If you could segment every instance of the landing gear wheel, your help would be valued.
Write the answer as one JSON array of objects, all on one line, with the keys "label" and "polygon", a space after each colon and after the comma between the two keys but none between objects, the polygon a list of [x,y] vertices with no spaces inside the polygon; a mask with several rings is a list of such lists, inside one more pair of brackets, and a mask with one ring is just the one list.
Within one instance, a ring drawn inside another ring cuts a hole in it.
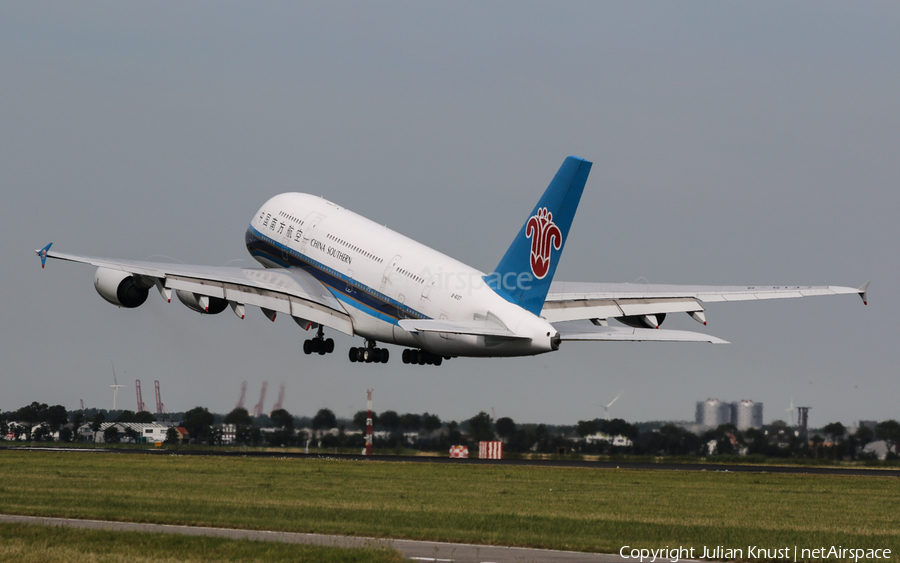
[{"label": "landing gear wheel", "polygon": [[434,358],[433,365],[438,366],[439,366],[442,364],[443,358],[440,356],[435,356]]},{"label": "landing gear wheel", "polygon": [[364,348],[357,348],[357,361],[361,363],[365,362],[365,355],[366,349]]},{"label": "landing gear wheel", "polygon": [[350,362],[355,363],[357,362],[358,353],[357,348],[353,347],[352,346],[349,350],[349,358]]},{"label": "landing gear wheel", "polygon": [[381,363],[388,363],[389,359],[389,350],[387,349],[381,349],[380,359]]},{"label": "landing gear wheel", "polygon": [[318,325],[318,330],[316,336],[304,342],[303,349],[305,354],[310,354],[315,353],[322,355],[334,352],[334,342],[332,338],[325,339],[322,325]]}]

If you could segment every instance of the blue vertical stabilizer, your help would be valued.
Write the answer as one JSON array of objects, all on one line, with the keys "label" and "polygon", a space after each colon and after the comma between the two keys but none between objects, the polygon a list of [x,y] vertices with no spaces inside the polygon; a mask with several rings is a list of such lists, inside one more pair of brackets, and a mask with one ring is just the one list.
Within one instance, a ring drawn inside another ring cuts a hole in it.
[{"label": "blue vertical stabilizer", "polygon": [[567,237],[589,173],[593,163],[571,155],[564,162],[493,273],[485,276],[485,280],[492,289],[509,301],[517,304],[536,315],[540,314]]}]

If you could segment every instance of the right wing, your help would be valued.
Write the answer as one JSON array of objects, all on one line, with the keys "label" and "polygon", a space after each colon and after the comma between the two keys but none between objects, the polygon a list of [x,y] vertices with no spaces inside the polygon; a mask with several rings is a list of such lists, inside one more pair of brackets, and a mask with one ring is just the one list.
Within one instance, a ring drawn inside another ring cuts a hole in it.
[{"label": "right wing", "polygon": [[553,282],[540,315],[552,323],[573,320],[620,318],[651,318],[669,313],[684,312],[705,325],[704,309],[699,302],[714,302],[793,298],[821,295],[858,294],[866,304],[868,282],[859,288],[835,286],[696,286],[606,283]]},{"label": "right wing", "polygon": [[49,250],[49,246],[37,251],[44,265],[47,258],[51,258],[93,265],[103,269],[127,273],[137,279],[147,288],[155,286],[166,300],[171,302],[171,290],[193,294],[196,303],[209,303],[210,299],[226,300],[238,316],[243,317],[244,305],[259,306],[273,321],[276,312],[290,315],[300,323],[306,321],[332,328],[350,336],[354,334],[350,316],[338,300],[324,284],[305,271],[296,269],[242,268],[189,265],[110,259],[62,253]]}]

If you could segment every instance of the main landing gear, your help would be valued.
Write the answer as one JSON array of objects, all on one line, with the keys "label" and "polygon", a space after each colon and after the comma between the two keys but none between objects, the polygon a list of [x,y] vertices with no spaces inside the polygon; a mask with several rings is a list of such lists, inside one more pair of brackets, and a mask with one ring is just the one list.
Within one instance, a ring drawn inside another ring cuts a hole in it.
[{"label": "main landing gear", "polygon": [[308,355],[315,353],[322,355],[334,352],[334,342],[332,338],[324,339],[323,327],[320,324],[317,334],[314,338],[304,341],[303,348],[304,353]]},{"label": "main landing gear", "polygon": [[387,363],[389,359],[389,350],[375,347],[375,340],[367,340],[365,347],[358,348],[354,347],[350,348],[349,353],[349,360],[352,362],[367,363]]},{"label": "main landing gear", "polygon": [[449,357],[444,357],[427,351],[422,349],[405,349],[402,354],[402,360],[404,364],[432,365],[439,366],[442,364],[443,359],[449,359]]},{"label": "main landing gear", "polygon": [[[350,347],[348,356],[351,363],[387,363],[389,359],[389,349],[377,348],[375,340],[367,340],[365,347]],[[438,355],[422,349],[404,349],[402,353],[402,360],[404,364],[432,365],[440,366],[446,358],[448,361],[451,357]]]}]

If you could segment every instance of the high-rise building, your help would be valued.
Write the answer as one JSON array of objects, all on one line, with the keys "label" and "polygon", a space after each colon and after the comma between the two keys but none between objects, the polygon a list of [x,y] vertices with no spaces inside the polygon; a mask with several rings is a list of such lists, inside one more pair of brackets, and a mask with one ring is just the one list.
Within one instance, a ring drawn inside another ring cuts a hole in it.
[{"label": "high-rise building", "polygon": [[705,401],[700,401],[696,403],[696,424],[715,428],[723,424],[727,424],[731,422],[731,405],[717,399],[709,398]]},{"label": "high-rise building", "polygon": [[739,430],[745,430],[751,428],[761,428],[763,424],[763,404],[748,400],[743,400],[732,403],[732,424]]}]

